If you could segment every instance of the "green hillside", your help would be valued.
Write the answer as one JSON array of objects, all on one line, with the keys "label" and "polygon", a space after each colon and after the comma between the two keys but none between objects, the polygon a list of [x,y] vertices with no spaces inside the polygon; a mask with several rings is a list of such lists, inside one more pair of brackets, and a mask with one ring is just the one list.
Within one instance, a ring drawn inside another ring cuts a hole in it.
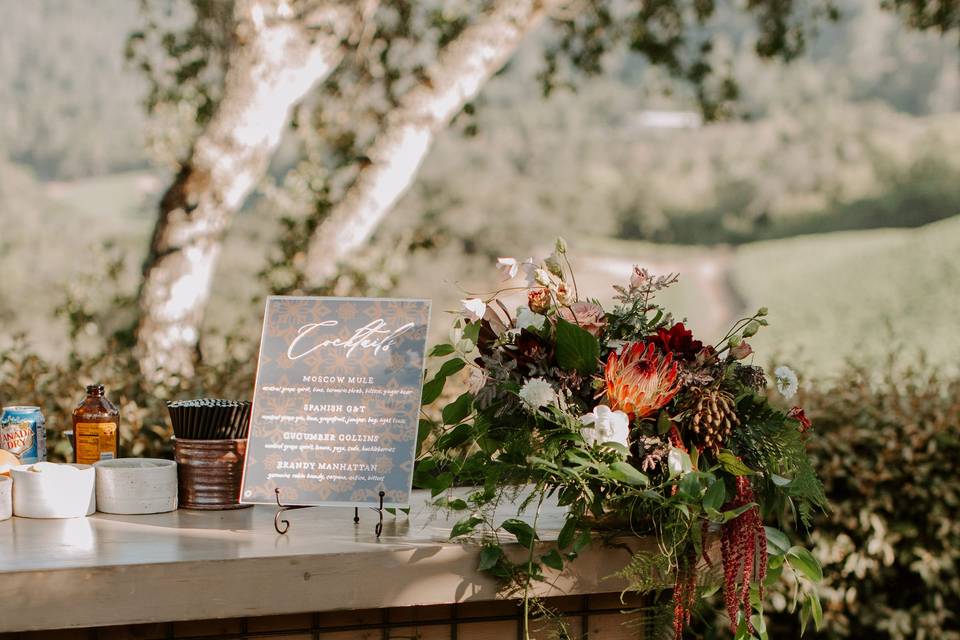
[{"label": "green hillside", "polygon": [[762,304],[769,307],[772,330],[758,334],[754,345],[765,353],[777,352],[818,369],[836,369],[845,357],[862,356],[877,358],[894,351],[912,361],[918,352],[926,353],[932,363],[956,369],[960,358],[960,294],[960,216],[912,230],[878,230],[817,235],[747,245],[736,253],[732,275],[734,287],[753,309]]},{"label": "green hillside", "polygon": [[[608,301],[611,283],[626,279],[634,262],[658,272],[680,271],[681,282],[665,294],[664,302],[685,318],[705,340],[716,341],[737,314],[763,306],[769,307],[771,327],[754,338],[755,346],[763,358],[778,356],[810,373],[836,371],[849,356],[880,358],[893,350],[911,356],[923,351],[934,364],[954,366],[960,361],[960,337],[956,321],[960,314],[960,215],[916,229],[885,229],[811,235],[726,247],[677,246],[597,237],[570,237],[581,290]],[[51,316],[68,288],[91,302],[115,292],[100,287],[97,279],[83,287],[76,282],[106,262],[108,253],[126,260],[125,286],[131,291],[145,250],[156,186],[163,182],[145,173],[129,173],[65,183],[40,184],[25,169],[5,163],[0,168],[0,222],[5,230],[0,240],[0,318],[8,335],[17,330],[27,331],[40,350],[53,355],[64,325]],[[217,278],[208,326],[230,329],[236,323],[254,337],[260,313],[249,301],[265,292],[256,277],[264,256],[275,221],[248,214],[241,215],[229,237]],[[450,243],[408,259],[391,294],[432,297],[435,301],[435,337],[441,337],[445,323],[441,312],[455,307],[465,291],[485,291],[498,284],[491,257],[465,254],[458,244]],[[533,255],[547,254],[551,242],[546,234],[527,252]],[[108,240],[116,248],[106,253],[99,246]]]}]

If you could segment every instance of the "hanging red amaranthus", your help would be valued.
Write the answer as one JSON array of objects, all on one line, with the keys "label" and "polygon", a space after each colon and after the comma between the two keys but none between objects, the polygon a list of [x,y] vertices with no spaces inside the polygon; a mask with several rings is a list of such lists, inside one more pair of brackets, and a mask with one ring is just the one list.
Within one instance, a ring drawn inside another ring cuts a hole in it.
[{"label": "hanging red amaranthus", "polygon": [[674,610],[674,624],[675,638],[682,638],[683,627],[690,623],[693,606],[696,600],[697,565],[697,556],[692,546],[680,559],[676,575],[676,580],[673,594]]},{"label": "hanging red amaranthus", "polygon": [[[751,606],[750,599],[750,586],[756,562],[757,575],[760,586],[760,597],[763,597],[762,584],[767,572],[767,557],[766,536],[758,508],[754,506],[737,517],[723,525],[721,533],[721,550],[724,572],[724,599],[732,630],[736,632],[738,614],[742,609],[748,626],[752,633],[753,629],[750,619]],[[736,481],[736,494],[723,510],[733,510],[755,501],[754,494],[749,480],[746,476],[737,476]]]}]

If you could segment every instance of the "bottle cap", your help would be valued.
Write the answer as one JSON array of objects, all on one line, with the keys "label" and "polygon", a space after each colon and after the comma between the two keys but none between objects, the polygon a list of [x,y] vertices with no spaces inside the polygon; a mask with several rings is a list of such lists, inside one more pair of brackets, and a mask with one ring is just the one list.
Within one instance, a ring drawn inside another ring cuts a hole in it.
[{"label": "bottle cap", "polygon": [[86,386],[86,390],[89,395],[103,395],[105,390],[104,385],[100,384],[94,384]]}]

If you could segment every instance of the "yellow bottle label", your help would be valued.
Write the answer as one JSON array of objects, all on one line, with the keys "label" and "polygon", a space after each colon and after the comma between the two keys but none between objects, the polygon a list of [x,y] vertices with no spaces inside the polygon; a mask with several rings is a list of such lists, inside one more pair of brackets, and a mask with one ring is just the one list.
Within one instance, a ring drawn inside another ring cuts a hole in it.
[{"label": "yellow bottle label", "polygon": [[79,423],[75,425],[74,432],[76,446],[75,459],[77,464],[92,464],[100,460],[112,459],[117,457],[116,442],[117,425],[114,423]]}]

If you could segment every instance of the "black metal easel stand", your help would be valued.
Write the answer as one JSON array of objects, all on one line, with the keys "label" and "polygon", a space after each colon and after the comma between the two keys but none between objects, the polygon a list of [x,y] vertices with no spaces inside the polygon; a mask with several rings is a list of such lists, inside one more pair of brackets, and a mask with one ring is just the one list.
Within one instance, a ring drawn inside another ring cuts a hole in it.
[{"label": "black metal easel stand", "polygon": [[[295,510],[312,507],[309,505],[285,505],[281,503],[280,496],[280,489],[275,487],[275,493],[277,505],[277,509],[274,520],[274,526],[277,533],[283,535],[287,533],[290,527],[290,521],[281,517],[285,512]],[[378,521],[375,527],[375,535],[379,539],[383,529],[383,518],[384,508],[383,504],[385,495],[385,491],[379,491],[379,507],[369,507],[378,513]],[[359,507],[355,507],[355,511],[353,520],[356,527],[360,523]]]}]

